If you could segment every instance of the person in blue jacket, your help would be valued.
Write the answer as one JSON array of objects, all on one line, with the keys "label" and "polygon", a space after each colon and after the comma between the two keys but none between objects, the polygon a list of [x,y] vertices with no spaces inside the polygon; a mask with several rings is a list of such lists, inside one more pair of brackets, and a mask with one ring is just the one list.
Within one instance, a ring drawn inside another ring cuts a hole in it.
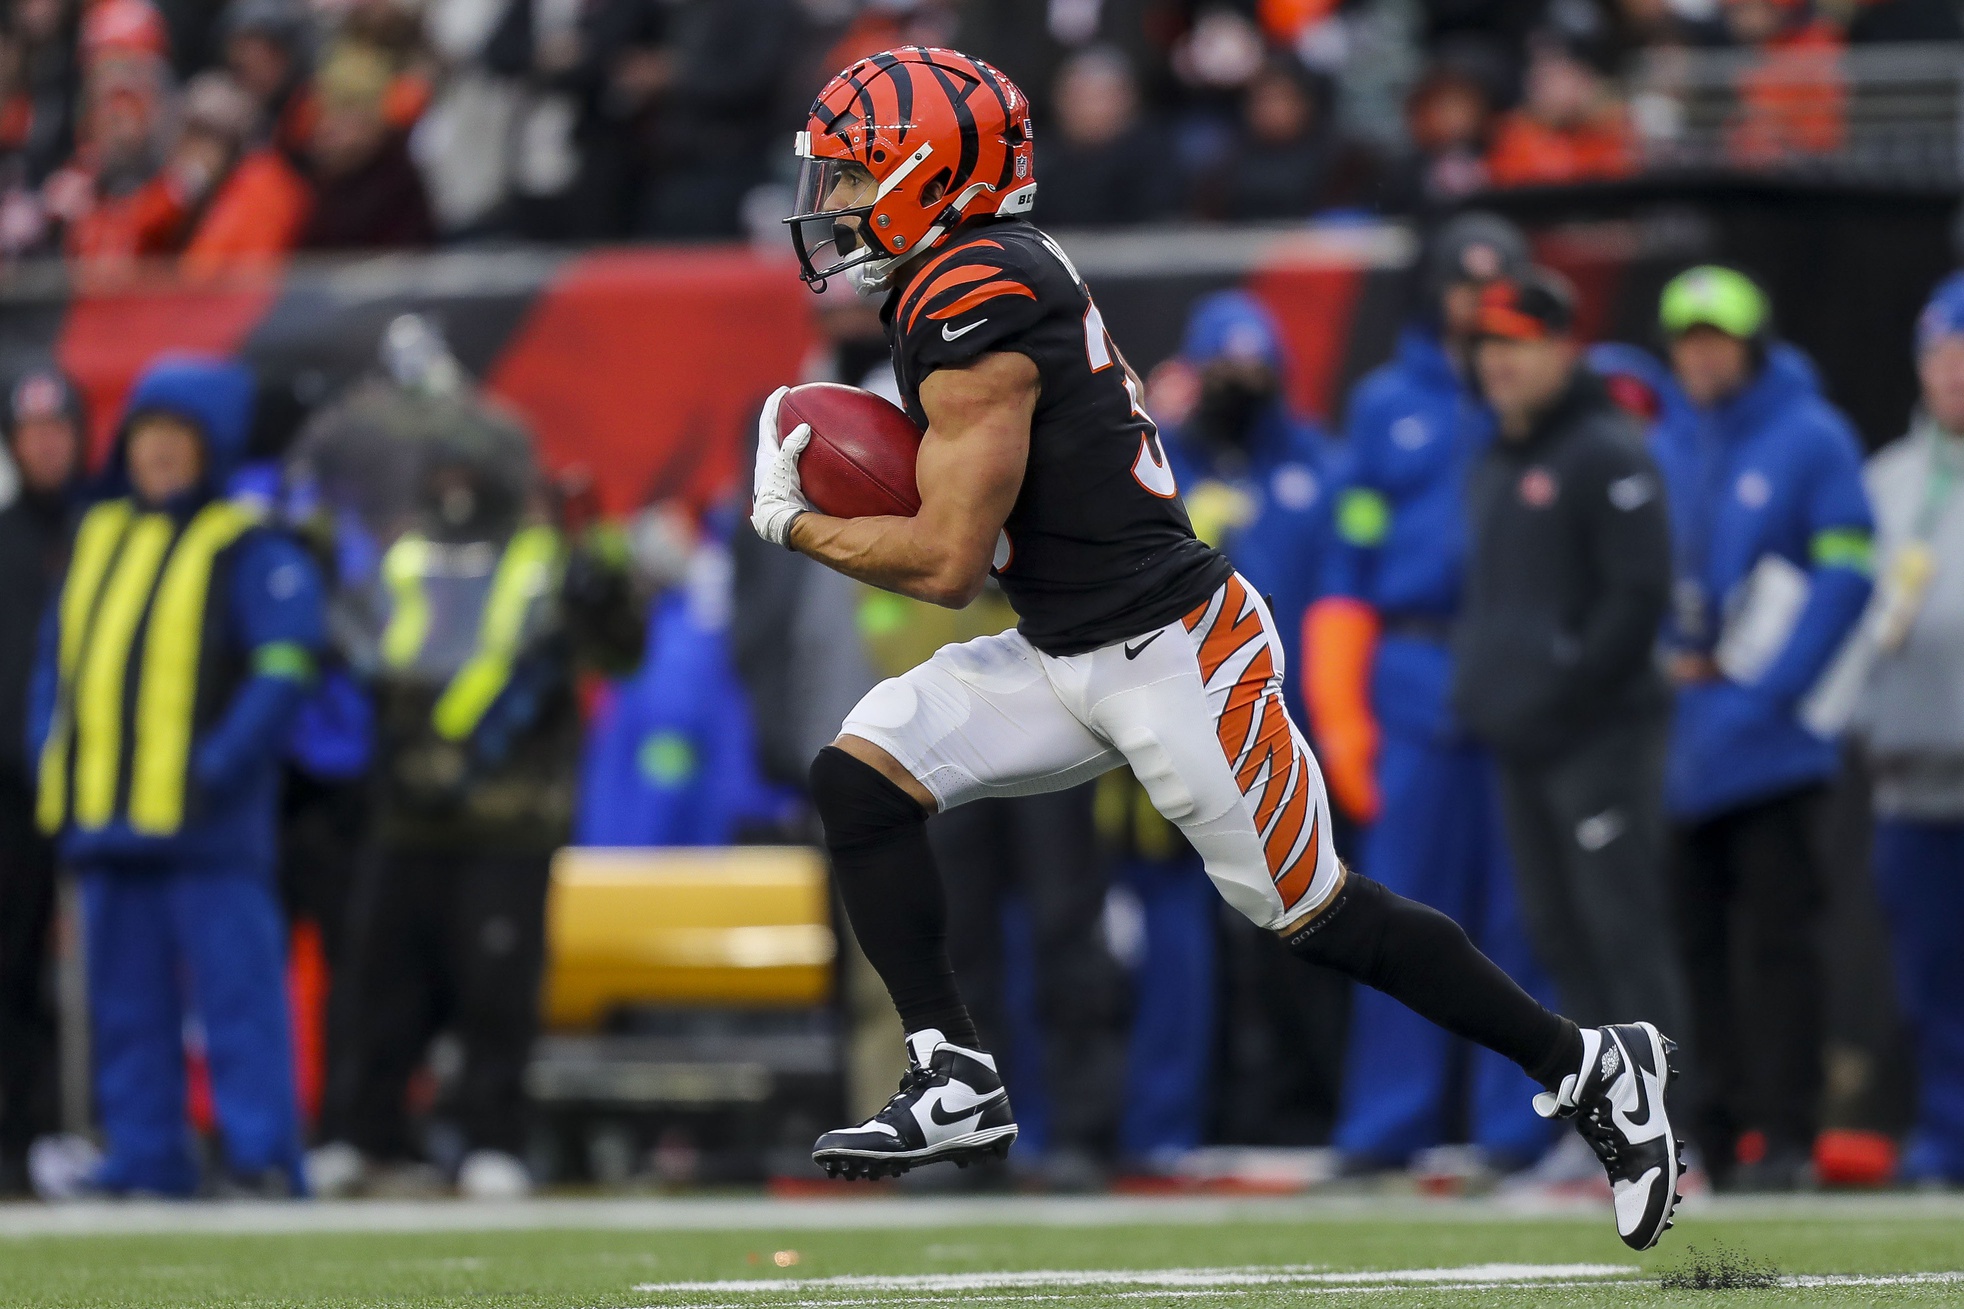
[{"label": "person in blue jacket", "polygon": [[[1659,310],[1673,372],[1688,404],[1662,412],[1652,440],[1670,503],[1675,561],[1673,601],[1664,639],[1677,702],[1666,777],[1666,805],[1678,829],[1675,889],[1702,1076],[1696,1078],[1694,1132],[1717,1185],[1786,1189],[1808,1181],[1822,1075],[1822,985],[1818,941],[1825,877],[1815,831],[1822,799],[1840,764],[1837,743],[1804,725],[1803,704],[1860,617],[1870,594],[1872,520],[1862,481],[1861,449],[1849,423],[1823,396],[1813,367],[1797,349],[1773,339],[1769,301],[1760,287],[1735,269],[1704,265],[1668,283]],[[1738,1142],[1748,1130],[1761,1134],[1765,1146],[1740,1162]]]},{"label": "person in blue jacket", "polygon": [[[1349,403],[1344,479],[1337,492],[1324,590],[1305,622],[1305,689],[1319,757],[1333,796],[1356,820],[1373,823],[1359,861],[1369,876],[1458,919],[1483,951],[1532,993],[1549,994],[1518,915],[1492,757],[1466,735],[1449,708],[1452,662],[1448,641],[1460,598],[1466,550],[1465,493],[1468,471],[1495,438],[1495,421],[1470,381],[1467,362],[1482,286],[1528,269],[1528,247],[1517,229],[1497,216],[1474,212],[1450,220],[1436,235],[1426,256],[1423,312],[1400,336],[1394,357],[1360,382]],[[1552,1140],[1547,1125],[1527,1109],[1528,1086],[1517,1067],[1485,1051],[1473,1052],[1464,1083],[1454,1077],[1458,1051],[1448,1034],[1372,989],[1356,989],[1342,1106],[1334,1140],[1352,1169],[1402,1165],[1426,1147],[1441,1144],[1455,1119],[1454,1086],[1467,1086],[1470,1137],[1503,1170],[1533,1163]]]},{"label": "person in blue jacket", "polygon": [[[1299,664],[1302,617],[1317,590],[1330,529],[1328,490],[1334,453],[1322,430],[1291,412],[1285,396],[1286,366],[1282,334],[1271,312],[1253,295],[1233,289],[1205,297],[1192,310],[1177,362],[1195,387],[1193,408],[1181,423],[1164,429],[1165,448],[1198,536],[1223,549],[1272,605],[1289,670]],[[1210,1106],[1219,971],[1213,893],[1195,853],[1125,775],[1114,775],[1100,792],[1107,836],[1125,851],[1119,875],[1141,902],[1148,967],[1138,968],[1122,1146],[1129,1155],[1147,1160],[1201,1144]],[[1230,927],[1235,975],[1277,973],[1278,985],[1298,993],[1317,986],[1296,969],[1264,969],[1271,943]],[[1270,1132],[1289,1129],[1251,1107],[1222,1104],[1221,1117],[1228,1123],[1264,1115]],[[1285,675],[1284,690],[1297,721],[1303,721],[1299,682]],[[1319,1062],[1335,1054],[1327,1048],[1282,1054]],[[1279,1077],[1258,1078],[1264,1109]],[[1114,822],[1114,795],[1130,798]]]},{"label": "person in blue jacket", "polygon": [[[1285,396],[1286,371],[1281,330],[1269,310],[1254,295],[1236,290],[1213,294],[1197,304],[1188,322],[1179,357],[1199,382],[1196,404],[1183,423],[1164,431],[1167,452],[1197,533],[1227,552],[1240,570],[1272,604],[1290,670],[1299,667],[1302,617],[1321,587],[1323,562],[1331,530],[1328,489],[1336,456],[1330,440],[1317,425],[1293,414]],[[1299,680],[1287,677],[1285,691],[1292,714],[1303,714]]]},{"label": "person in blue jacket", "polygon": [[590,725],[583,758],[574,841],[584,846],[719,846],[734,843],[748,826],[762,827],[781,817],[788,795],[765,783],[756,762],[755,736],[748,698],[736,674],[729,646],[730,570],[728,551],[717,541],[697,542],[682,512],[656,510],[656,518],[676,540],[671,566],[658,569],[668,586],[650,608],[644,662],[616,685],[613,698]]},{"label": "person in blue jacket", "polygon": [[191,1195],[201,1183],[186,1117],[183,1035],[187,1013],[202,1027],[224,1157],[217,1192],[296,1196],[304,1191],[275,874],[279,760],[324,639],[322,588],[312,561],[294,541],[263,526],[259,510],[221,494],[247,440],[254,392],[252,373],[237,362],[180,355],[159,360],[138,380],[105,475],[104,496],[81,520],[66,574],[46,621],[31,696],[28,746],[37,781],[37,819],[81,878],[97,1104],[108,1147],[93,1184],[107,1194]]}]

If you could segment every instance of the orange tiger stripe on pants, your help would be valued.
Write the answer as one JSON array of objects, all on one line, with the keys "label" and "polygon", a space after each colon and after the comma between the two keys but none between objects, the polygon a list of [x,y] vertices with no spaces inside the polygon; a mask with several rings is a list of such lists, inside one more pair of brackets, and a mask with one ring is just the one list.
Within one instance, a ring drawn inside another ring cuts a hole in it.
[{"label": "orange tiger stripe on pants", "polygon": [[1320,813],[1311,818],[1317,776],[1305,742],[1288,715],[1264,617],[1265,604],[1235,575],[1206,604],[1189,613],[1182,622],[1191,636],[1210,701],[1219,700],[1217,730],[1222,749],[1242,793],[1251,804],[1255,826],[1262,840],[1269,871],[1285,907],[1292,910],[1310,890],[1318,866],[1321,842]]}]

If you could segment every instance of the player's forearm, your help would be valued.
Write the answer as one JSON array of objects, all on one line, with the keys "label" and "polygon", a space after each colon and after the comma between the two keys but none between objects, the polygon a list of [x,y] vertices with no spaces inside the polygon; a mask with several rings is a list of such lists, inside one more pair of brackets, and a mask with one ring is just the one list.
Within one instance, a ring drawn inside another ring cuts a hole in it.
[{"label": "player's forearm", "polygon": [[946,534],[933,531],[918,518],[887,516],[844,519],[811,512],[797,517],[788,536],[791,547],[856,580],[929,603],[959,609],[974,599],[987,580],[987,560],[975,558],[975,552],[949,546]]}]

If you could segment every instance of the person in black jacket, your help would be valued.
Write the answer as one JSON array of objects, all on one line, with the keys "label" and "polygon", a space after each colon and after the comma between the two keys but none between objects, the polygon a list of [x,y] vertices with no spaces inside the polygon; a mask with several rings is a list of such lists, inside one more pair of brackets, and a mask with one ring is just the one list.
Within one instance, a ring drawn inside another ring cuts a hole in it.
[{"label": "person in black jacket", "polygon": [[77,392],[58,371],[40,368],[23,376],[11,390],[4,415],[6,445],[19,479],[17,495],[0,514],[0,1197],[27,1192],[26,1153],[33,1138],[56,1129],[56,1025],[48,988],[49,936],[55,898],[55,855],[35,823],[35,791],[28,772],[25,713],[42,618],[64,566],[67,528],[81,466],[83,422]]},{"label": "person in black jacket", "polygon": [[1668,932],[1663,879],[1662,769],[1668,702],[1652,653],[1670,589],[1669,537],[1660,479],[1637,428],[1578,359],[1571,292],[1556,275],[1537,270],[1517,282],[1493,283],[1482,298],[1474,366],[1480,387],[1498,417],[1501,437],[1483,456],[1469,483],[1470,564],[1456,641],[1456,710],[1500,759],[1504,809],[1529,936],[1579,1023],[1610,1023],[1647,1015],[1668,1031],[1683,1030],[1684,994]]}]

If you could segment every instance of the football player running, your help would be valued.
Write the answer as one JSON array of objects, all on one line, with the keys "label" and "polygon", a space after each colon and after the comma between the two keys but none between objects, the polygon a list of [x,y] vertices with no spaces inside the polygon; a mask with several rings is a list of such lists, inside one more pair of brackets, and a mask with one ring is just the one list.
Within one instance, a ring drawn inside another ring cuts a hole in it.
[{"label": "football player running", "polygon": [[805,281],[850,275],[864,293],[879,293],[905,409],[924,432],[917,461],[921,508],[914,517],[832,518],[802,496],[797,461],[810,429],[777,436],[778,391],[760,417],[752,522],[760,535],[865,582],[942,606],[965,606],[994,574],[1020,618],[1016,630],[943,648],[926,663],[871,690],[810,768],[838,887],[859,943],[889,990],[906,1030],[910,1067],[893,1099],[869,1121],[822,1135],[813,1159],[835,1175],[879,1177],[926,1163],[1005,1155],[1018,1130],[993,1058],[980,1047],[945,953],[945,904],[924,827],[927,816],[974,799],[1064,789],[1125,764],[1197,851],[1222,897],[1305,959],[1387,992],[1444,1028],[1512,1058],[1547,1089],[1534,1100],[1543,1116],[1572,1119],[1607,1167],[1623,1240],[1647,1249],[1670,1224],[1682,1160],[1667,1108],[1670,1042],[1645,1022],[1585,1030],[1540,1005],[1475,948],[1453,920],[1344,868],[1331,846],[1328,803],[1319,766],[1283,706],[1283,649],[1267,606],[1224,557],[1195,539],[1136,378],[1112,342],[1088,289],[1060,248],[1028,220],[1036,192],[1028,101],[990,65],[953,51],[906,47],[862,59],[824,87],[795,143],[802,167],[792,231]]}]

